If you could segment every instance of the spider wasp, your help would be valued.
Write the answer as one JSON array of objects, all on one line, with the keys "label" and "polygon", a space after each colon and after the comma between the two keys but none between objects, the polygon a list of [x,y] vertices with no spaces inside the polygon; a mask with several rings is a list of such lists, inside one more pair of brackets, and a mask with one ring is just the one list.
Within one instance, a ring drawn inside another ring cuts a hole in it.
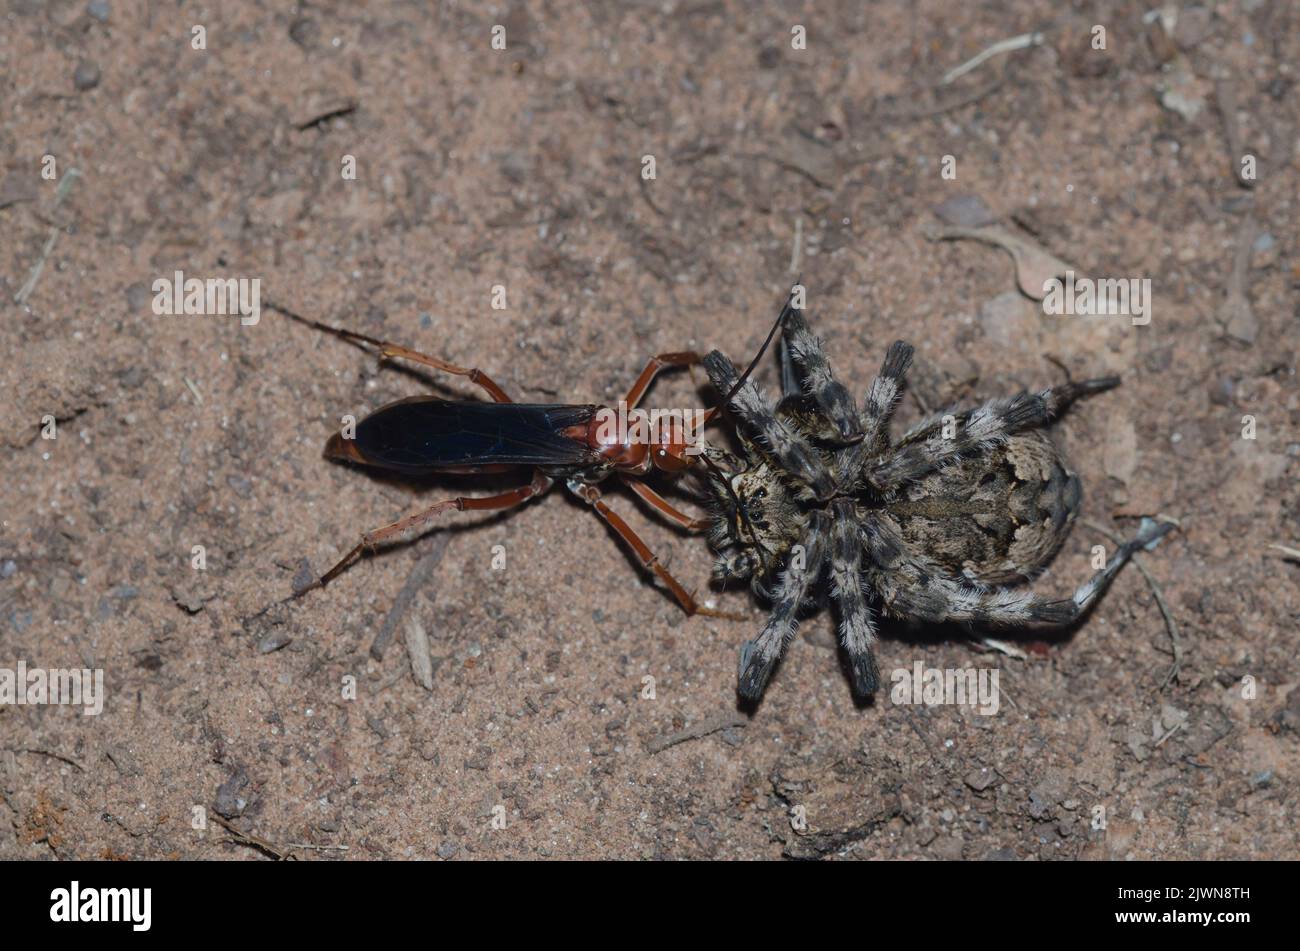
[{"label": "spider wasp", "polygon": [[[501,473],[521,469],[532,471],[528,484],[489,496],[448,498],[368,533],[329,570],[297,595],[329,584],[369,550],[427,526],[445,511],[505,511],[547,492],[558,480],[619,535],[644,569],[653,572],[688,616],[739,617],[703,605],[673,576],[650,547],[606,501],[599,485],[615,476],[663,518],[694,533],[708,528],[713,519],[683,513],[645,482],[645,477],[655,471],[674,476],[693,468],[697,460],[710,469],[714,465],[701,450],[696,430],[709,422],[727,402],[700,414],[693,425],[671,416],[667,424],[633,429],[609,425],[614,409],[596,404],[518,403],[496,382],[479,368],[465,367],[389,342],[307,318],[270,301],[267,305],[306,325],[334,335],[385,358],[398,358],[467,379],[487,393],[489,401],[413,396],[384,405],[358,422],[350,439],[339,431],[329,438],[323,456],[405,475]],[[693,350],[658,354],[648,361],[619,406],[624,413],[634,412],[657,375],[665,369],[697,366],[704,359]],[[785,309],[737,386],[742,385],[772,340],[787,313]]]}]

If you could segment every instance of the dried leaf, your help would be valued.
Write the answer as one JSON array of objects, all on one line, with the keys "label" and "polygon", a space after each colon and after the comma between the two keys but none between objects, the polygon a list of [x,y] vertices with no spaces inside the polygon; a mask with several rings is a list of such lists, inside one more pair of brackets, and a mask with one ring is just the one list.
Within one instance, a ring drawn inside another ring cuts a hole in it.
[{"label": "dried leaf", "polygon": [[930,229],[925,232],[929,240],[949,240],[972,239],[1002,248],[1012,255],[1016,268],[1017,284],[1022,293],[1034,300],[1042,300],[1046,295],[1048,282],[1063,275],[1070,270],[1075,270],[1076,279],[1082,276],[1079,271],[1033,242],[1016,235],[999,225],[976,229],[960,228]]},{"label": "dried leaf", "polygon": [[427,633],[415,618],[410,617],[406,626],[405,642],[414,680],[426,690],[433,690],[433,666],[430,654]]}]

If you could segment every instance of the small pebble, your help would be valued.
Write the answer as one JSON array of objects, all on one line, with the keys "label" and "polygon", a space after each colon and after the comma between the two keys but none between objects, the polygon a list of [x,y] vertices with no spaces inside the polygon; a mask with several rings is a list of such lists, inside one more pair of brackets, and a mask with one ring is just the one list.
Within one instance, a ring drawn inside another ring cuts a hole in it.
[{"label": "small pebble", "polygon": [[945,223],[959,227],[976,228],[995,222],[998,216],[976,195],[965,193],[952,196],[933,208],[934,213]]},{"label": "small pebble", "polygon": [[307,558],[302,558],[299,563],[292,581],[292,592],[296,597],[315,585],[317,579]]},{"label": "small pebble", "polygon": [[291,643],[292,639],[287,633],[276,631],[266,634],[258,643],[257,648],[260,654],[268,654],[279,650]]},{"label": "small pebble", "polygon": [[249,776],[241,769],[236,769],[217,789],[214,804],[214,808],[217,813],[228,819],[234,819],[241,815],[247,807],[248,799],[240,794],[249,783]]},{"label": "small pebble", "polygon": [[86,7],[86,13],[94,19],[102,23],[108,20],[111,12],[109,3],[105,0],[90,0]]},{"label": "small pebble", "polygon": [[305,49],[315,45],[319,37],[320,30],[319,26],[313,19],[303,18],[294,22],[289,29],[289,36],[294,43]]},{"label": "small pebble", "polygon": [[1234,389],[1234,382],[1229,376],[1223,376],[1211,385],[1209,395],[1211,402],[1217,405],[1230,405],[1233,399]]},{"label": "small pebble", "polygon": [[[139,313],[150,307],[152,295],[148,285],[144,282],[137,282],[128,286],[125,291],[128,311],[135,313]],[[139,379],[132,379],[133,386],[139,384]],[[138,367],[133,369],[138,371]]]},{"label": "small pebble", "polygon": [[246,477],[234,474],[230,474],[227,478],[228,485],[242,498],[248,498],[252,490],[252,481]]},{"label": "small pebble", "polygon": [[92,89],[99,85],[101,77],[101,71],[97,65],[88,61],[82,61],[76,67],[73,78],[75,87],[79,90],[84,91]]}]

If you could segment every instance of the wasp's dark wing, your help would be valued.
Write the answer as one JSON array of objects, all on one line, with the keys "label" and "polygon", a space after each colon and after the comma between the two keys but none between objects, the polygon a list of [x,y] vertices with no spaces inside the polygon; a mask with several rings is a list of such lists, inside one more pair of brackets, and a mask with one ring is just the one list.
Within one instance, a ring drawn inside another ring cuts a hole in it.
[{"label": "wasp's dark wing", "polygon": [[358,423],[354,440],[344,440],[338,434],[332,438],[325,454],[378,467],[413,474],[456,470],[467,471],[505,465],[582,467],[598,460],[589,446],[565,434],[566,428],[586,425],[597,411],[595,405],[527,404],[445,400],[429,397],[411,397],[382,407]]}]

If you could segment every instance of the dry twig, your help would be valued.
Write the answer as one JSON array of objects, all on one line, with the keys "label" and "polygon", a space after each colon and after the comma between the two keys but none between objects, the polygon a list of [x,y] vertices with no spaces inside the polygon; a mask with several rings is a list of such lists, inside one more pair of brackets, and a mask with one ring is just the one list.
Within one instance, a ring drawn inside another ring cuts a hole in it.
[{"label": "dry twig", "polygon": [[277,860],[282,861],[293,858],[288,852],[257,836],[243,832],[215,811],[210,809],[211,818],[219,825],[236,838],[237,843],[249,846],[257,849]]},{"label": "dry twig", "polygon": [[733,712],[727,712],[702,721],[695,725],[678,732],[662,735],[651,740],[646,745],[647,750],[652,756],[670,747],[689,740],[701,738],[724,729],[747,726],[749,717]]}]

